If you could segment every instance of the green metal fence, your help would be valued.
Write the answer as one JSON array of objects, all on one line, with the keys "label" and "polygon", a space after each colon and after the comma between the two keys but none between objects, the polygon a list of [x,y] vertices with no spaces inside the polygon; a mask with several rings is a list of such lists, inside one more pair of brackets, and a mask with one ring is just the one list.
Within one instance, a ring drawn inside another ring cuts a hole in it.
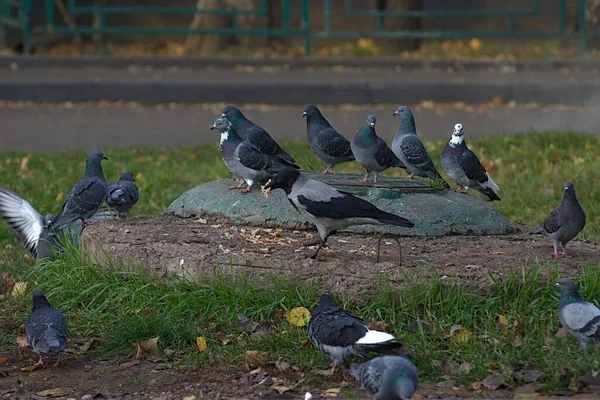
[{"label": "green metal fence", "polygon": [[[271,28],[239,28],[239,16],[267,16],[269,11],[267,0],[262,0],[258,8],[250,10],[224,9],[204,9],[158,6],[96,6],[78,5],[76,0],[67,0],[66,7],[71,15],[97,14],[97,23],[93,26],[68,26],[57,22],[53,0],[46,0],[44,23],[40,26],[32,26],[30,19],[33,0],[0,0],[0,41],[7,27],[17,28],[22,31],[24,52],[30,52],[32,42],[38,34],[59,33],[73,33],[111,35],[146,34],[171,35],[216,35],[235,36],[242,35],[294,37],[303,37],[306,54],[310,55],[312,47],[311,40],[315,38],[354,38],[361,37],[384,38],[459,38],[478,37],[521,38],[570,38],[579,40],[581,53],[585,54],[588,38],[600,36],[600,30],[586,31],[585,14],[586,0],[578,0],[578,18],[579,22],[577,30],[568,30],[566,24],[567,0],[544,0],[545,6],[555,1],[559,8],[557,30],[520,30],[515,27],[515,18],[542,16],[542,0],[533,0],[531,9],[523,11],[467,10],[403,10],[391,11],[372,9],[356,9],[353,0],[344,0],[344,14],[353,17],[376,18],[375,30],[335,30],[331,28],[332,20],[333,0],[324,0],[323,15],[323,26],[319,28],[311,27],[309,7],[310,0],[301,0],[301,27],[293,27],[291,23],[292,0],[281,0],[282,26]],[[232,18],[231,27],[190,29],[189,27],[166,27],[114,26],[106,24],[106,16],[114,14],[195,14],[205,14],[226,15]],[[440,17],[505,18],[507,22],[507,30],[394,30],[384,29],[384,17],[410,17],[423,18]]]}]

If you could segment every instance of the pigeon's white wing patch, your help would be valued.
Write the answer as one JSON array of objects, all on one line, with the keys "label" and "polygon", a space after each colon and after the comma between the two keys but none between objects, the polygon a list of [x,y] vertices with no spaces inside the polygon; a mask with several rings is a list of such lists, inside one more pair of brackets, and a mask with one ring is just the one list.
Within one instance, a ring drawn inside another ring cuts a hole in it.
[{"label": "pigeon's white wing patch", "polygon": [[38,241],[42,232],[44,222],[42,217],[36,209],[31,204],[14,193],[1,187],[0,189],[0,215],[17,233],[22,239],[27,250],[35,255]]},{"label": "pigeon's white wing patch", "polygon": [[374,344],[386,342],[396,339],[394,336],[388,333],[374,330],[369,330],[365,335],[356,342],[356,344]]}]

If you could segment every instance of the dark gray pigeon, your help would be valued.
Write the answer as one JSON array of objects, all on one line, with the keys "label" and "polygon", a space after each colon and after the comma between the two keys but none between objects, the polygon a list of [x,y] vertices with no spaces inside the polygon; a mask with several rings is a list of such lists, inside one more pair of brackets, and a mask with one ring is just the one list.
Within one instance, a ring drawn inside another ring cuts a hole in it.
[{"label": "dark gray pigeon", "polygon": [[262,153],[258,148],[248,141],[243,140],[238,134],[228,119],[224,118],[218,118],[210,129],[216,129],[221,132],[220,149],[223,161],[233,176],[237,178],[239,184],[229,189],[237,189],[242,188],[243,183],[246,182],[247,188],[240,191],[244,194],[250,192],[252,185],[256,182],[265,182],[278,172],[289,167],[278,162]]},{"label": "dark gray pigeon", "polygon": [[489,175],[475,154],[468,148],[464,139],[464,129],[462,124],[456,123],[451,138],[444,147],[440,157],[441,164],[444,171],[458,186],[457,192],[461,192],[464,187],[465,194],[471,186],[476,189],[490,201],[500,200],[497,194],[500,190],[498,186]]},{"label": "dark gray pigeon", "polygon": [[280,146],[262,127],[258,126],[251,121],[247,119],[239,109],[230,105],[223,108],[222,112],[222,116],[228,119],[241,138],[248,141],[258,148],[262,153],[273,158],[280,163],[298,169],[300,169],[293,158],[283,150]]},{"label": "dark gray pigeon", "polygon": [[274,176],[264,187],[269,190],[279,188],[284,190],[289,201],[296,210],[310,221],[316,225],[320,238],[308,245],[319,245],[311,258],[315,258],[322,247],[326,246],[328,237],[340,230],[353,225],[370,224],[378,225],[386,224],[412,228],[415,224],[405,218],[383,211],[367,201],[348,193],[340,191],[327,184],[307,177],[298,171],[291,169],[286,169]]},{"label": "dark gray pigeon", "polygon": [[534,233],[544,233],[552,239],[554,250],[553,257],[559,257],[558,249],[560,244],[563,250],[561,255],[566,257],[566,247],[567,243],[577,236],[578,233],[584,228],[586,221],[586,217],[585,213],[577,199],[573,183],[566,182],[564,188],[564,195],[562,203],[559,208],[553,210],[542,224]]},{"label": "dark gray pigeon", "polygon": [[[48,229],[48,227],[54,218],[52,214],[48,214],[45,218],[27,201],[16,194],[4,188],[0,188],[0,215],[15,231],[21,238],[25,247],[30,254],[38,259],[53,259],[55,250],[59,247],[60,241],[58,237],[70,234],[73,246],[78,246],[78,241],[83,229],[83,225],[81,220],[77,220],[63,226],[56,228],[56,232]],[[100,210],[89,219],[92,221],[111,218],[110,214],[106,214]]]},{"label": "dark gray pigeon", "polygon": [[404,165],[387,145],[384,140],[377,136],[375,131],[376,119],[375,115],[369,115],[363,126],[355,135],[351,141],[351,150],[357,162],[365,169],[366,173],[361,182],[368,182],[368,177],[372,171],[374,174],[374,181],[376,184],[379,173],[384,171],[391,167],[397,167],[407,169]]},{"label": "dark gray pigeon", "polygon": [[55,231],[62,226],[81,219],[84,224],[89,223],[89,218],[94,215],[105,201],[108,193],[108,189],[100,161],[107,159],[101,151],[93,150],[87,157],[85,174],[74,186],[62,206],[61,210],[49,226],[49,228]]},{"label": "dark gray pigeon", "polygon": [[106,199],[106,203],[112,211],[116,213],[116,219],[120,219],[120,217],[127,217],[131,208],[139,201],[139,195],[138,188],[135,182],[133,172],[127,171],[122,173],[119,180],[108,185],[108,195]]},{"label": "dark gray pigeon", "polygon": [[308,325],[308,336],[311,342],[320,350],[328,354],[332,361],[332,374],[338,364],[353,356],[362,357],[367,357],[370,352],[388,352],[402,346],[391,334],[370,329],[359,318],[337,306],[331,294],[322,293],[318,306],[312,313]]},{"label": "dark gray pigeon", "polygon": [[560,322],[565,329],[579,341],[583,349],[587,348],[588,344],[596,343],[600,343],[600,309],[593,304],[583,300],[578,291],[573,281],[566,278],[560,278],[555,285],[560,289],[560,297],[558,309],[558,314]]},{"label": "dark gray pigeon", "polygon": [[410,109],[405,106],[401,106],[392,114],[400,116],[401,121],[392,143],[392,149],[394,153],[402,162],[406,167],[409,174],[407,178],[411,179],[414,175],[444,181],[446,188],[451,187],[442,178],[426,150],[425,147],[418,137],[416,131],[416,127],[413,115]]},{"label": "dark gray pigeon", "polygon": [[54,356],[64,351],[67,345],[68,335],[68,329],[66,319],[63,314],[53,308],[49,303],[44,295],[40,290],[36,290],[33,294],[33,305],[32,312],[25,322],[25,326],[28,343],[40,357],[36,365],[43,365],[42,355]]},{"label": "dark gray pigeon", "polygon": [[371,392],[377,400],[410,400],[417,389],[419,381],[417,369],[413,362],[406,358],[399,356],[379,356],[361,364],[351,363],[348,373],[355,377],[359,382],[363,388]]},{"label": "dark gray pigeon", "polygon": [[322,174],[334,174],[333,169],[336,164],[354,160],[355,158],[352,152],[350,142],[343,136],[335,130],[323,116],[317,107],[313,105],[306,105],[302,116],[307,118],[307,132],[308,142],[314,153],[318,156],[326,163],[327,167]]}]

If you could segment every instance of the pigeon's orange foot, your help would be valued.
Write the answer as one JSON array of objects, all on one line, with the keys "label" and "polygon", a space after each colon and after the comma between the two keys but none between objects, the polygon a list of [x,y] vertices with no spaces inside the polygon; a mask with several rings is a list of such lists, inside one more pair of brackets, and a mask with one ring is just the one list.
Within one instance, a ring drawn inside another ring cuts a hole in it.
[{"label": "pigeon's orange foot", "polygon": [[240,191],[240,193],[245,194],[251,192],[251,186],[248,186],[247,188]]},{"label": "pigeon's orange foot", "polygon": [[243,187],[243,183],[238,184],[240,185],[234,186],[229,187],[229,190],[240,189]]}]

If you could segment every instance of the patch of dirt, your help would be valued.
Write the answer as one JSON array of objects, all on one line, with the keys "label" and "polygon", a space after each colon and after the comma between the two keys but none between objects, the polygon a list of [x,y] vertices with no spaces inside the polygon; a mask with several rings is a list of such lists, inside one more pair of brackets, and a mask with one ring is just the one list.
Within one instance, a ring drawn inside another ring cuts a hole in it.
[{"label": "patch of dirt", "polygon": [[150,217],[136,217],[121,221],[101,221],[86,228],[82,238],[82,247],[102,264],[107,252],[112,259],[120,258],[125,265],[142,262],[146,268],[161,277],[171,274],[184,274],[195,278],[212,276],[216,264],[224,274],[245,274],[251,280],[262,284],[269,275],[286,276],[305,282],[316,281],[332,290],[348,293],[366,293],[376,290],[380,278],[400,288],[409,280],[430,275],[433,265],[444,277],[455,278],[476,290],[485,289],[492,284],[488,271],[501,280],[511,267],[531,266],[537,258],[541,263],[553,263],[567,276],[574,276],[582,266],[596,264],[600,259],[600,245],[589,241],[576,240],[570,243],[568,249],[570,257],[555,259],[551,257],[553,249],[550,239],[542,235],[531,235],[532,227],[520,226],[519,234],[492,236],[401,237],[402,264],[399,269],[400,253],[394,240],[385,238],[381,244],[381,262],[376,263],[377,236],[342,232],[329,238],[331,248],[322,250],[316,260],[308,258],[314,251],[302,245],[317,235],[316,230],[305,231],[234,225],[229,219],[215,216],[184,218],[163,215]]}]

